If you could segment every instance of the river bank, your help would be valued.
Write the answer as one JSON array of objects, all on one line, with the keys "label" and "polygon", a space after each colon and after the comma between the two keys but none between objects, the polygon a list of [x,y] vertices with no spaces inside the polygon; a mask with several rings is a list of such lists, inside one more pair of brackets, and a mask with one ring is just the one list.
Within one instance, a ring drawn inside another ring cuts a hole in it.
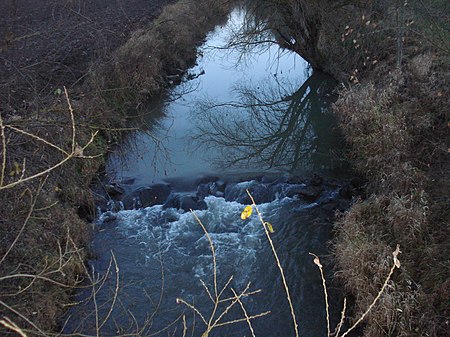
[{"label": "river bank", "polygon": [[[448,253],[448,208],[449,200],[448,169],[448,145],[445,140],[448,132],[448,59],[448,7],[444,2],[432,1],[426,4],[419,1],[390,3],[374,2],[372,6],[359,5],[350,2],[336,6],[330,2],[289,2],[273,16],[274,4],[262,1],[269,7],[255,7],[262,20],[280,32],[278,39],[288,48],[296,51],[316,67],[324,70],[341,80],[343,84],[334,107],[347,140],[352,146],[351,157],[360,173],[367,179],[366,199],[356,201],[349,212],[344,213],[338,223],[334,245],[337,262],[336,275],[343,283],[354,303],[353,309],[354,321],[365,311],[376,296],[392,263],[391,253],[398,243],[401,248],[402,267],[389,284],[390,288],[383,294],[360,328],[359,335],[370,336],[445,336],[448,330],[448,298],[449,276]],[[303,19],[298,13],[307,13]],[[261,2],[248,1],[253,4]]]},{"label": "river bank", "polygon": [[[201,42],[207,32],[228,13],[228,4],[197,3],[194,12],[192,3],[186,2],[160,10],[171,1],[134,1],[126,6],[120,2],[90,1],[66,4],[49,1],[36,5],[31,1],[13,2],[1,4],[4,14],[0,25],[2,38],[1,55],[3,59],[1,97],[1,121],[2,157],[0,190],[1,208],[1,295],[2,333],[9,334],[20,331],[29,335],[48,335],[59,328],[61,314],[73,305],[71,297],[89,272],[84,265],[89,252],[86,248],[91,239],[91,222],[95,214],[95,201],[90,186],[102,167],[105,155],[111,146],[129,127],[128,118],[142,112],[142,106],[149,96],[162,94],[165,88],[173,83],[172,74],[181,77],[183,70],[195,61],[196,46]],[[118,78],[116,70],[129,64],[125,45],[139,39],[151,39],[159,44],[159,49],[140,43],[143,57],[150,50],[155,53],[153,59],[160,68],[145,78],[152,83],[133,92],[133,97],[127,96],[130,88],[112,87],[107,84],[108,80]],[[204,9],[207,5],[215,13],[196,21],[197,25],[188,27],[193,15]],[[128,108],[119,111],[113,101],[109,100],[111,91]],[[173,28],[182,33],[176,36],[165,31]],[[174,41],[179,48],[174,52]]]}]

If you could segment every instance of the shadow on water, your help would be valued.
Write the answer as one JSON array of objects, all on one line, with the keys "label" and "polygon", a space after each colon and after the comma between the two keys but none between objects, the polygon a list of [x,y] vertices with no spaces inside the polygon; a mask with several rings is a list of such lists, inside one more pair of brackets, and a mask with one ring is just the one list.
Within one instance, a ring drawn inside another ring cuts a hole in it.
[{"label": "shadow on water", "polygon": [[276,169],[299,173],[299,171],[335,171],[346,166],[342,152],[345,145],[336,124],[335,119],[329,108],[335,97],[333,93],[335,82],[324,74],[315,71],[298,89],[292,91],[290,83],[281,83],[274,78],[256,85],[241,85],[233,89],[239,100],[233,102],[217,103],[206,100],[198,104],[194,113],[196,125],[191,141],[193,145],[207,152],[210,159],[218,169],[250,169],[255,166],[260,170],[272,170]]}]

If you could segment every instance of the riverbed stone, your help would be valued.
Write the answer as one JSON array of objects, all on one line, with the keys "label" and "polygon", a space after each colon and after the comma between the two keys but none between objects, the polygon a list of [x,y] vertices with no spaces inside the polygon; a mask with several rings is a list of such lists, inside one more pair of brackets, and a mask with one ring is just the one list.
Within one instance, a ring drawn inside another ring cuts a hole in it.
[{"label": "riverbed stone", "polygon": [[117,220],[117,215],[110,211],[108,211],[102,215],[102,219],[103,223],[106,223]]},{"label": "riverbed stone", "polygon": [[214,182],[210,182],[208,183],[200,184],[197,188],[197,192],[196,194],[198,198],[203,199],[207,196],[211,195],[216,196],[217,192],[219,192],[219,190],[216,183]]},{"label": "riverbed stone", "polygon": [[207,209],[207,205],[205,201],[200,199],[195,196],[184,196],[180,197],[180,203],[179,208],[185,211],[196,210],[203,210]]},{"label": "riverbed stone", "polygon": [[123,200],[123,202],[125,209],[130,209],[143,208],[156,205],[163,204],[165,203],[171,192],[171,185],[159,183],[161,184],[156,184],[145,187],[140,188],[134,191],[131,195],[127,195]]},{"label": "riverbed stone", "polygon": [[164,184],[156,184],[146,188],[144,188],[138,191],[141,202],[143,207],[153,206],[159,204],[164,204],[171,192],[171,188],[170,185]]},{"label": "riverbed stone", "polygon": [[290,175],[286,177],[286,183],[296,185],[300,184],[304,184],[305,182],[305,181],[304,177],[302,177],[295,175]]},{"label": "riverbed stone", "polygon": [[166,202],[163,206],[163,209],[172,208],[180,209],[185,211],[196,210],[204,210],[208,208],[206,202],[195,195],[181,195],[176,193],[172,193],[168,198]]},{"label": "riverbed stone", "polygon": [[320,186],[312,186],[303,184],[300,184],[296,185],[292,185],[288,187],[287,188],[285,192],[286,196],[291,198],[295,196],[300,196],[304,198],[309,201],[313,201],[317,200],[323,190],[324,189]]},{"label": "riverbed stone", "polygon": [[344,198],[351,199],[354,194],[354,191],[352,187],[348,184],[344,185],[339,189],[339,196]]},{"label": "riverbed stone", "polygon": [[116,197],[121,195],[124,194],[125,191],[123,187],[119,184],[115,182],[112,183],[104,185],[106,193],[110,196],[112,197]]},{"label": "riverbed stone", "polygon": [[118,212],[124,209],[123,203],[121,201],[113,200],[109,200],[107,204],[107,210],[113,212]]},{"label": "riverbed stone", "polygon": [[196,179],[195,182],[196,185],[204,184],[208,184],[209,183],[218,181],[220,178],[216,176],[212,176],[206,175],[205,176],[201,176]]},{"label": "riverbed stone", "polygon": [[218,191],[220,192],[224,192],[227,184],[226,181],[220,179],[215,182],[215,183]]},{"label": "riverbed stone", "polygon": [[172,193],[163,205],[163,209],[171,208],[175,208],[178,209],[180,205],[180,195],[175,193]]},{"label": "riverbed stone", "polygon": [[323,184],[324,180],[325,179],[321,176],[317,174],[315,174],[310,178],[309,183],[310,185],[315,186],[319,186]]},{"label": "riverbed stone", "polygon": [[256,204],[266,203],[275,200],[275,194],[272,189],[270,185],[260,183],[256,181],[251,181],[248,185],[235,184],[231,184],[227,185],[226,189],[224,194],[227,201],[235,201],[242,204],[250,204],[251,200],[246,190],[248,189],[254,199]]},{"label": "riverbed stone", "polygon": [[223,196],[226,186],[226,182],[222,180],[216,180],[218,181],[201,184],[197,187],[197,196],[201,199],[209,195],[212,195],[218,197]]}]

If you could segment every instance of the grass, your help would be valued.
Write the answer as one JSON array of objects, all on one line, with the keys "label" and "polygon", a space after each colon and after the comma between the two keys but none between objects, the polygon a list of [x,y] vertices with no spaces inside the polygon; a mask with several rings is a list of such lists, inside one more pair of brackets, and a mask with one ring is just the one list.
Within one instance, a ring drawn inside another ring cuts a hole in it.
[{"label": "grass", "polygon": [[[88,254],[86,247],[90,241],[91,227],[87,220],[94,218],[95,201],[89,187],[91,182],[103,165],[103,155],[109,151],[109,146],[130,128],[125,127],[129,114],[135,115],[146,100],[168,86],[167,75],[184,71],[196,58],[196,47],[216,22],[224,19],[230,2],[203,1],[194,5],[189,0],[168,8],[149,28],[136,33],[115,52],[111,64],[105,61],[106,67],[91,66],[70,90],[62,90],[60,83],[44,83],[44,89],[38,88],[33,73],[20,73],[31,87],[21,86],[12,79],[7,84],[9,97],[2,105],[0,120],[0,225],[0,235],[2,242],[0,249],[0,312],[2,319],[1,334],[19,327],[29,335],[48,335],[57,328],[61,314],[73,305],[71,296],[84,277],[90,279],[83,263]],[[155,64],[147,62],[148,51],[154,51],[159,61]],[[214,14],[205,17],[201,8],[213,4]],[[179,22],[180,35],[169,22]],[[188,27],[189,21],[197,16],[196,25]],[[57,89],[48,93],[48,85],[55,85]],[[70,47],[64,45],[57,48],[66,48],[75,53]],[[140,72],[130,72],[130,68],[137,68]],[[175,50],[174,41],[181,49]],[[152,43],[140,45],[143,40]],[[21,108],[28,103],[30,108]]]},{"label": "grass", "polygon": [[160,95],[166,88],[173,84],[181,81],[186,70],[194,65],[197,57],[197,48],[208,32],[225,19],[233,5],[233,1],[216,1],[204,0],[198,1],[182,0],[173,5],[166,6],[157,19],[149,26],[144,29],[135,31],[125,44],[117,50],[111,62],[95,70],[91,79],[93,87],[97,90],[108,106],[130,106],[138,109],[147,98]]},{"label": "grass", "polygon": [[416,35],[409,31],[401,70],[396,69],[391,59],[382,60],[373,70],[360,73],[359,84],[342,90],[334,108],[341,121],[347,140],[353,147],[352,156],[357,168],[367,179],[367,199],[358,201],[340,221],[335,242],[335,253],[338,264],[338,275],[348,290],[354,297],[356,313],[360,313],[372,299],[376,288],[381,282],[377,276],[387,266],[382,257],[394,242],[400,243],[404,248],[402,273],[396,278],[397,285],[389,290],[382,299],[382,307],[372,312],[361,334],[365,336],[437,336],[445,334],[446,326],[444,318],[449,311],[442,306],[442,289],[448,288],[449,267],[446,261],[444,237],[448,237],[448,229],[445,223],[448,212],[443,207],[444,200],[449,201],[443,169],[448,166],[447,149],[442,142],[446,131],[446,111],[449,105],[442,92],[446,86],[444,65],[448,57],[442,49],[433,47],[434,41],[425,39],[417,40]]},{"label": "grass", "polygon": [[[380,306],[372,310],[357,333],[362,336],[442,336],[447,334],[448,326],[448,291],[450,272],[447,255],[449,186],[448,179],[448,145],[445,140],[448,132],[448,78],[449,45],[448,2],[439,0],[427,1],[418,0],[391,2],[375,1],[365,4],[355,2],[255,1],[255,10],[269,27],[281,30],[289,41],[310,41],[317,55],[305,49],[304,43],[299,47],[287,44],[289,48],[311,59],[311,64],[331,74],[342,82],[339,98],[334,107],[347,141],[353,147],[349,157],[359,172],[367,179],[366,200],[356,200],[349,212],[343,214],[337,224],[334,250],[337,261],[336,275],[351,296],[354,316],[359,316],[376,296],[377,290],[384,281],[379,277],[388,271],[389,264],[385,257],[392,246],[398,243],[404,248],[402,272],[395,277],[396,285],[387,289],[380,299]],[[314,14],[306,19],[291,14],[300,9]],[[315,18],[318,24],[308,25],[310,17]]]}]

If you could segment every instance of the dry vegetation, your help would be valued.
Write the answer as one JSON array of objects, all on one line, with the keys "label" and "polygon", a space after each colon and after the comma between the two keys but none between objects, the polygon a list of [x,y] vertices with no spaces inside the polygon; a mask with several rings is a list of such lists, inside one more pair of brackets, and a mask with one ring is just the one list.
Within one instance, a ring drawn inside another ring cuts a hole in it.
[{"label": "dry vegetation", "polygon": [[[185,1],[166,8],[158,19],[148,28],[143,29],[166,1],[131,1],[129,9],[125,10],[120,0],[110,6],[101,1],[63,3],[50,1],[37,4],[32,1],[4,3],[2,7],[7,14],[1,22],[1,55],[5,67],[1,67],[0,146],[0,313],[1,317],[0,334],[9,334],[22,329],[29,335],[46,335],[57,328],[61,314],[73,305],[71,295],[84,279],[89,279],[93,290],[100,281],[86,275],[84,260],[88,253],[86,249],[90,236],[90,227],[87,221],[93,218],[94,200],[89,187],[103,163],[103,155],[108,149],[108,144],[123,132],[128,112],[141,111],[140,107],[149,97],[160,92],[170,84],[166,76],[173,74],[181,75],[195,60],[196,48],[207,32],[227,14],[229,4],[205,0],[200,2]],[[127,33],[140,27],[138,31],[127,40]],[[215,15],[204,16],[206,6]],[[121,94],[126,86],[127,96]],[[125,42],[121,48],[113,50]]]},{"label": "dry vegetation", "polygon": [[360,173],[367,177],[366,200],[358,200],[348,213],[342,215],[338,223],[334,248],[337,261],[337,275],[353,298],[355,316],[359,315],[373,299],[389,266],[383,256],[398,243],[403,247],[404,269],[380,300],[382,305],[374,308],[359,334],[367,336],[443,336],[448,334],[449,300],[448,222],[449,216],[448,143],[448,63],[450,51],[449,38],[449,2],[439,0],[381,1],[357,1],[247,0],[260,20],[246,28],[251,37],[255,30],[274,29],[279,43],[303,56],[314,66],[331,74],[344,83],[334,108],[341,121],[342,129],[353,149],[351,157]]},{"label": "dry vegetation", "polygon": [[358,318],[375,296],[389,267],[384,257],[397,243],[402,246],[404,263],[401,275],[397,276],[380,299],[381,305],[374,307],[358,334],[366,336],[443,336],[448,334],[449,300],[448,222],[449,214],[448,145],[446,141],[448,130],[448,61],[450,52],[449,37],[449,2],[439,0],[383,1],[365,1],[247,0],[257,19],[249,22],[243,33],[250,42],[257,43],[254,32],[272,29],[279,44],[300,54],[315,67],[328,72],[343,83],[334,109],[339,118],[347,140],[352,146],[351,158],[359,172],[367,178],[366,199],[356,201],[348,213],[341,215],[337,228],[334,250],[337,261],[336,274],[353,298],[354,315]]},{"label": "dry vegetation", "polygon": [[[367,199],[359,201],[340,219],[335,246],[338,275],[348,291],[354,295],[355,313],[361,312],[372,299],[382,281],[379,276],[386,272],[388,266],[383,257],[398,242],[403,248],[403,270],[381,300],[381,305],[372,311],[361,334],[365,336],[444,336],[448,331],[448,296],[449,292],[448,233],[449,204],[448,157],[446,139],[449,101],[445,93],[448,89],[447,75],[448,44],[439,44],[440,48],[436,48],[437,40],[424,32],[427,27],[418,25],[413,28],[425,33],[419,39],[415,31],[404,30],[401,65],[395,58],[399,46],[396,40],[388,39],[374,45],[387,53],[370,71],[360,71],[354,85],[342,90],[334,108],[341,120],[347,139],[353,147],[352,157],[357,167],[367,178]],[[448,32],[447,19],[444,15],[432,18]],[[417,15],[409,6],[404,9],[411,21]],[[428,10],[436,10],[437,2],[433,2]]]},{"label": "dry vegetation", "polygon": [[195,64],[198,44],[204,39],[205,33],[213,29],[215,25],[226,19],[232,5],[233,1],[225,0],[213,2],[209,0],[194,1],[183,0],[172,6],[167,6],[160,15],[150,26],[135,31],[127,42],[119,48],[110,63],[96,69],[92,77],[93,87],[97,89],[108,105],[129,107],[134,110],[138,109],[145,100],[160,93],[170,85],[180,82],[187,69]]}]

